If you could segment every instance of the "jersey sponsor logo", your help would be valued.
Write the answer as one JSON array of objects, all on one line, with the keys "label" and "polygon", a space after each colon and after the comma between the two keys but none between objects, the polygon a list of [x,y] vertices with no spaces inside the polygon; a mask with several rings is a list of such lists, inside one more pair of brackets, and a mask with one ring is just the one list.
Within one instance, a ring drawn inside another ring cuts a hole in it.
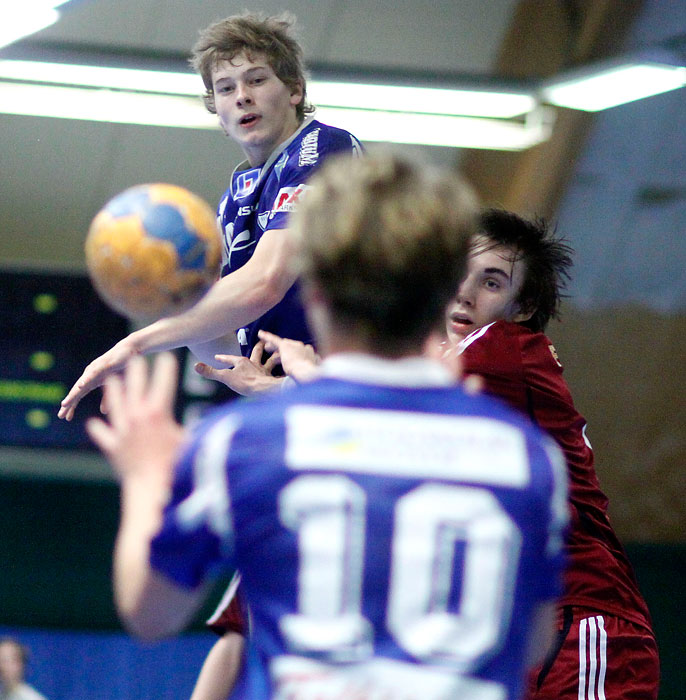
[{"label": "jersey sponsor logo", "polygon": [[282,172],[287,162],[288,162],[289,156],[287,153],[284,153],[277,162],[274,167],[274,171],[276,174],[278,180],[280,180]]},{"label": "jersey sponsor logo", "polygon": [[230,252],[230,243],[233,237],[234,227],[234,223],[230,221],[224,228],[224,234],[222,237],[222,266],[228,262],[229,262]]},{"label": "jersey sponsor logo", "polygon": [[265,230],[269,220],[272,211],[268,211],[258,214],[258,223],[260,227],[263,231]]},{"label": "jersey sponsor logo", "polygon": [[522,487],[528,484],[530,475],[524,434],[517,428],[502,422],[483,417],[435,415],[376,409],[351,409],[343,407],[324,407],[294,406],[286,412],[286,465],[293,470],[319,469],[424,479],[441,479]]},{"label": "jersey sponsor logo", "polygon": [[235,188],[234,199],[240,199],[249,195],[254,191],[260,175],[261,169],[259,168],[239,173],[236,177],[235,182]]},{"label": "jersey sponsor logo", "polygon": [[302,139],[298,159],[298,163],[299,167],[315,165],[319,158],[318,147],[318,138],[320,129],[318,128],[308,134]]},{"label": "jersey sponsor logo", "polygon": [[295,187],[284,187],[279,190],[273,204],[270,219],[276,214],[284,212],[289,213],[295,211],[299,198],[309,187],[304,184],[300,184]]},{"label": "jersey sponsor logo", "polygon": [[246,229],[231,237],[226,254],[226,261],[231,265],[231,259],[234,252],[240,251],[252,246],[257,242],[252,237],[250,230]]}]

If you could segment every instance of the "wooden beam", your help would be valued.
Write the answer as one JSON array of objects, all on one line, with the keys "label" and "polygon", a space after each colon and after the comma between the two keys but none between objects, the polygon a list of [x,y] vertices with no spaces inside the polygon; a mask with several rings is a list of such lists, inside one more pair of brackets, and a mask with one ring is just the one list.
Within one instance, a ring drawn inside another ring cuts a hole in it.
[{"label": "wooden beam", "polygon": [[[520,0],[502,45],[495,72],[502,77],[542,79],[578,65],[620,53],[626,34],[639,12],[643,0]],[[485,205],[502,207],[526,215],[553,216],[593,121],[593,114],[558,108],[557,117],[551,138],[546,142],[521,153],[471,150],[465,154],[461,163],[461,172],[472,182]]]}]

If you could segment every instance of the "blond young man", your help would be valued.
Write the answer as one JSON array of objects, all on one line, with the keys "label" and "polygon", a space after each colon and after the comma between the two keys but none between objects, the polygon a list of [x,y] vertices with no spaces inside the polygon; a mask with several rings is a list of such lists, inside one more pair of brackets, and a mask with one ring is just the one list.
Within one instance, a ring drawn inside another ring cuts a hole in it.
[{"label": "blond young man", "polygon": [[301,47],[292,35],[292,18],[242,14],[216,22],[202,31],[193,51],[191,63],[201,75],[206,89],[205,105],[216,116],[222,129],[244,152],[247,160],[236,167],[217,209],[225,247],[221,277],[195,307],[175,317],[165,318],[133,332],[88,365],[62,402],[58,415],[70,421],[81,398],[102,384],[107,376],[122,369],[130,357],[185,346],[211,367],[216,353],[233,353],[238,344],[242,353],[250,355],[260,328],[308,342],[312,340],[304,316],[291,260],[297,253],[287,229],[288,218],[307,189],[307,179],[331,153],[360,154],[360,144],[350,133],[315,121],[306,98],[306,82]]}]

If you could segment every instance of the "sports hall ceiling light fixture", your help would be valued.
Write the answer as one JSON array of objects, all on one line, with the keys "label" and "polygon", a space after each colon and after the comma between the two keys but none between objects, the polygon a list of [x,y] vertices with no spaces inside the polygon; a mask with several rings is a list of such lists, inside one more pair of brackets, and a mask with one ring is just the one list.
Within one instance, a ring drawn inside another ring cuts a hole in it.
[{"label": "sports hall ceiling light fixture", "polygon": [[2,22],[0,26],[0,47],[7,46],[22,38],[39,31],[55,23],[60,17],[60,13],[57,8],[67,3],[69,0],[23,0],[15,3],[6,2],[2,12]]},{"label": "sports hall ceiling light fixture", "polygon": [[[321,119],[351,130],[362,140],[440,146],[522,150],[548,139],[552,124],[552,111],[539,107],[531,91],[470,87],[464,90],[442,87],[357,83],[315,78],[308,82],[308,91]],[[0,61],[0,112],[39,116],[195,128],[217,128],[216,118],[205,111],[198,97],[204,88],[198,76],[188,72],[77,64],[58,61],[46,62],[9,58]]]},{"label": "sports hall ceiling light fixture", "polygon": [[[464,81],[460,88],[447,84],[391,84],[389,79],[343,80],[340,75],[320,70],[308,84],[308,91],[321,120],[349,129],[364,141],[521,151],[549,139],[556,113],[551,105],[595,111],[686,85],[686,67],[654,56],[648,60],[616,60],[586,67],[536,86],[496,86],[486,81],[480,84]],[[130,57],[125,65],[110,56],[109,66],[105,57],[90,55],[86,61],[62,54],[52,61],[36,61],[12,48],[0,62],[0,113],[29,115],[119,123],[217,129],[216,118],[205,111],[199,96],[204,88],[198,76],[185,69],[185,61],[179,60],[172,66]]]},{"label": "sports hall ceiling light fixture", "polygon": [[665,53],[656,54],[652,55],[624,58],[588,66],[584,68],[561,75],[542,85],[540,95],[544,102],[558,106],[592,112],[602,110],[686,86],[686,68],[683,61],[679,61],[675,56]]}]

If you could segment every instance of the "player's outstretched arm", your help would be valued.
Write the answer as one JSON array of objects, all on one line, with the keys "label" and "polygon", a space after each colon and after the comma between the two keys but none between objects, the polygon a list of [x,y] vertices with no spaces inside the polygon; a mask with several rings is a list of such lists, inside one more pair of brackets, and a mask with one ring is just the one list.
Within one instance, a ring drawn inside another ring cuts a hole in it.
[{"label": "player's outstretched arm", "polygon": [[261,238],[251,259],[241,268],[216,282],[204,297],[188,311],[173,317],[165,318],[132,333],[99,358],[90,363],[62,402],[57,416],[71,420],[80,400],[92,390],[102,385],[107,376],[122,369],[128,359],[137,354],[148,354],[184,346],[199,347],[253,321],[281,300],[296,278],[291,261],[295,251],[291,236],[284,230],[268,230]]},{"label": "player's outstretched arm", "polygon": [[186,591],[151,569],[149,562],[150,542],[162,523],[162,512],[169,496],[176,456],[185,434],[183,428],[174,421],[173,412],[178,371],[175,357],[168,353],[159,355],[149,378],[146,361],[141,357],[134,357],[127,363],[123,377],[112,376],[107,379],[105,389],[109,420],[91,418],[86,426],[89,435],[107,458],[121,483],[121,516],[115,547],[113,571],[115,602],[122,621],[131,632],[140,637],[150,639],[172,633],[184,625],[200,603],[201,591]]},{"label": "player's outstretched arm", "polygon": [[70,421],[73,417],[76,408],[81,400],[89,393],[103,384],[108,376],[123,369],[129,359],[139,352],[129,336],[120,341],[105,353],[90,363],[62,401],[58,413],[58,417]]}]

